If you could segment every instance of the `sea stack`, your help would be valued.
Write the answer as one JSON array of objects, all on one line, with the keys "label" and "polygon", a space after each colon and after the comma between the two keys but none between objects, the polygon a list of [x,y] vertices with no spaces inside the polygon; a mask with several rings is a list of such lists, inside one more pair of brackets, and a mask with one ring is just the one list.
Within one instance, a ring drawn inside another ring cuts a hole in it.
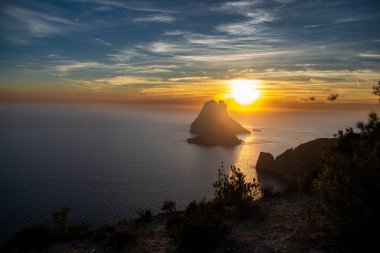
[{"label": "sea stack", "polygon": [[192,124],[191,123],[190,132],[199,136],[186,140],[190,143],[202,145],[209,145],[232,146],[240,144],[242,142],[236,136],[236,134],[247,134],[251,132],[243,127],[237,122],[231,118],[227,111],[227,105],[222,101],[217,102],[213,100],[207,102],[203,105],[202,109],[198,116]]}]

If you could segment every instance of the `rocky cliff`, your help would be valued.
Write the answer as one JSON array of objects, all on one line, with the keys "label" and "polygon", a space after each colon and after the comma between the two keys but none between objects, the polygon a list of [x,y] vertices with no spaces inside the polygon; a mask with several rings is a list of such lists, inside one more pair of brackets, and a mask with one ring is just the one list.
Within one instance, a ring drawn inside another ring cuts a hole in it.
[{"label": "rocky cliff", "polygon": [[287,150],[275,158],[269,153],[261,152],[256,164],[256,170],[259,172],[265,172],[270,173],[294,184],[298,189],[310,189],[312,181],[320,170],[322,165],[322,156],[332,148],[336,144],[337,140],[333,138],[321,138],[300,145],[293,149],[293,148]]}]

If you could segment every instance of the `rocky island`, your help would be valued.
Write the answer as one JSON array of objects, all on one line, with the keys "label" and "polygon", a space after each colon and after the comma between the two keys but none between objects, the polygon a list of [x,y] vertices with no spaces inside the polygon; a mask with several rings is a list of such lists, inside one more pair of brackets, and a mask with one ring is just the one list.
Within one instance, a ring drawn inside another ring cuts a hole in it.
[{"label": "rocky island", "polygon": [[192,134],[196,134],[198,136],[191,138],[187,139],[188,142],[194,144],[211,146],[215,145],[226,146],[230,146],[239,145],[242,141],[236,137],[236,134],[247,134],[251,132],[240,125],[240,124],[230,117],[228,113],[226,104],[222,101],[217,102],[213,100],[207,102],[203,105],[202,109],[195,121],[191,124],[190,131]]}]

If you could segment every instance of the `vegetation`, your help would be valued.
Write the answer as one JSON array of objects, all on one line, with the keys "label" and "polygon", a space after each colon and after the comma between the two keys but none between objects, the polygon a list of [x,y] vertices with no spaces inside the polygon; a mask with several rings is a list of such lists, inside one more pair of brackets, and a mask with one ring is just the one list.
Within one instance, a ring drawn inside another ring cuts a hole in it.
[{"label": "vegetation", "polygon": [[186,214],[178,236],[180,244],[180,249],[186,252],[207,252],[215,246],[219,241],[225,237],[228,231],[228,228],[219,214],[215,210],[212,202],[202,201],[198,203],[194,201],[188,204],[190,205],[186,209]]},{"label": "vegetation", "polygon": [[136,220],[136,222],[137,224],[142,223],[146,223],[151,221],[152,219],[153,214],[152,214],[151,210],[147,209],[145,209],[137,211],[138,216],[139,216]]},{"label": "vegetation", "polygon": [[67,218],[70,212],[70,208],[64,208],[60,211],[52,213],[53,224],[47,223],[41,223],[36,225],[28,226],[15,234],[6,244],[5,251],[12,252],[19,252],[37,249],[44,249],[49,247],[55,243],[86,239],[92,234],[89,226],[83,223],[73,223]]},{"label": "vegetation", "polygon": [[[255,181],[247,182],[244,174],[236,166],[231,166],[231,171],[226,175],[222,165],[218,172],[218,180],[214,183],[215,197],[212,201],[203,200],[190,202],[184,212],[176,212],[176,203],[171,200],[164,201],[161,210],[167,213],[167,227],[178,245],[180,250],[186,252],[208,252],[223,242],[229,231],[229,226],[226,222],[235,222],[242,218],[254,217],[263,218],[263,210],[253,201],[259,193],[259,185]],[[83,223],[74,223],[69,220],[70,208],[64,208],[60,211],[52,213],[52,223],[43,223],[25,228],[16,234],[7,244],[6,251],[15,252],[45,249],[56,243],[67,242],[89,239],[94,243],[106,250],[112,252],[121,250],[137,242],[136,233],[130,229],[130,223],[126,220],[122,220],[116,225],[102,225],[93,230]],[[153,213],[146,208],[137,212],[139,217],[134,220],[136,224],[146,223],[153,219]],[[134,229],[138,229],[139,226],[134,225]]]},{"label": "vegetation", "polygon": [[273,197],[276,193],[275,194],[273,185],[269,184],[265,184],[261,186],[261,190],[262,198],[268,198]]},{"label": "vegetation", "polygon": [[232,165],[230,175],[226,174],[224,170],[223,163],[218,171],[218,179],[213,185],[215,189],[215,195],[216,199],[221,201],[227,205],[233,205],[239,207],[243,205],[247,202],[251,202],[254,200],[255,196],[259,196],[260,189],[259,185],[255,180],[252,182],[246,182],[245,175],[240,170],[240,169]]},{"label": "vegetation", "polygon": [[208,252],[220,243],[221,240],[226,237],[229,231],[229,226],[224,222],[226,216],[244,219],[250,217],[256,217],[260,219],[264,217],[264,212],[259,205],[254,202],[255,197],[259,195],[259,184],[255,182],[247,182],[244,173],[234,166],[231,166],[230,174],[226,174],[222,165],[218,171],[218,180],[214,183],[215,195],[215,199],[210,201],[202,200],[198,202],[194,201],[190,202],[186,208],[184,216],[182,219],[177,218],[171,222],[170,227],[176,227],[176,232],[175,237],[179,241],[180,249],[186,252]]},{"label": "vegetation", "polygon": [[94,241],[102,243],[104,246],[109,248],[113,251],[119,251],[128,243],[133,244],[135,241],[135,235],[129,230],[124,226],[125,227],[114,226],[105,224],[100,226],[95,230],[94,237]]},{"label": "vegetation", "polygon": [[[337,135],[338,139],[337,147],[325,158],[325,163],[319,176],[314,182],[315,190],[321,201],[318,207],[321,214],[319,224],[326,223],[335,236],[352,246],[363,248],[376,245],[376,240],[380,230],[380,206],[378,202],[380,191],[380,122],[377,113],[370,113],[367,122],[361,122],[357,123],[358,133],[351,128],[347,128],[344,132],[340,130]],[[374,93],[380,95],[379,91],[380,83],[378,87],[374,87]]]},{"label": "vegetation", "polygon": [[161,208],[162,211],[165,212],[172,213],[176,211],[176,202],[171,200],[166,200],[165,202],[164,200],[163,206]]}]

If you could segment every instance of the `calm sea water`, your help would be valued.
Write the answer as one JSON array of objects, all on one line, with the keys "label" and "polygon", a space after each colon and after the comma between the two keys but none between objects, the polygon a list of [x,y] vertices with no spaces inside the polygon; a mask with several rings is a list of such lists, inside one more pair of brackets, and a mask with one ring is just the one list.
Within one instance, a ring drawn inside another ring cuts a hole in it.
[{"label": "calm sea water", "polygon": [[[68,206],[72,209],[71,218],[92,224],[111,223],[126,218],[135,217],[138,210],[148,208],[157,212],[166,198],[176,200],[178,208],[183,208],[190,200],[213,197],[212,183],[217,179],[217,169],[222,161],[227,168],[232,164],[238,165],[250,179],[256,175],[254,166],[260,151],[266,151],[277,155],[289,148],[319,137],[330,137],[340,128],[353,125],[357,120],[365,118],[365,114],[278,114],[255,114],[238,117],[239,121],[249,129],[258,129],[249,135],[239,136],[245,142],[241,145],[233,148],[213,147],[202,147],[189,144],[185,141],[190,135],[188,131],[190,124],[197,115],[197,111],[144,109],[121,106],[88,105],[26,104],[0,104],[0,242],[26,225],[49,220],[52,212]],[[270,178],[262,178],[262,182],[272,182]]]}]

